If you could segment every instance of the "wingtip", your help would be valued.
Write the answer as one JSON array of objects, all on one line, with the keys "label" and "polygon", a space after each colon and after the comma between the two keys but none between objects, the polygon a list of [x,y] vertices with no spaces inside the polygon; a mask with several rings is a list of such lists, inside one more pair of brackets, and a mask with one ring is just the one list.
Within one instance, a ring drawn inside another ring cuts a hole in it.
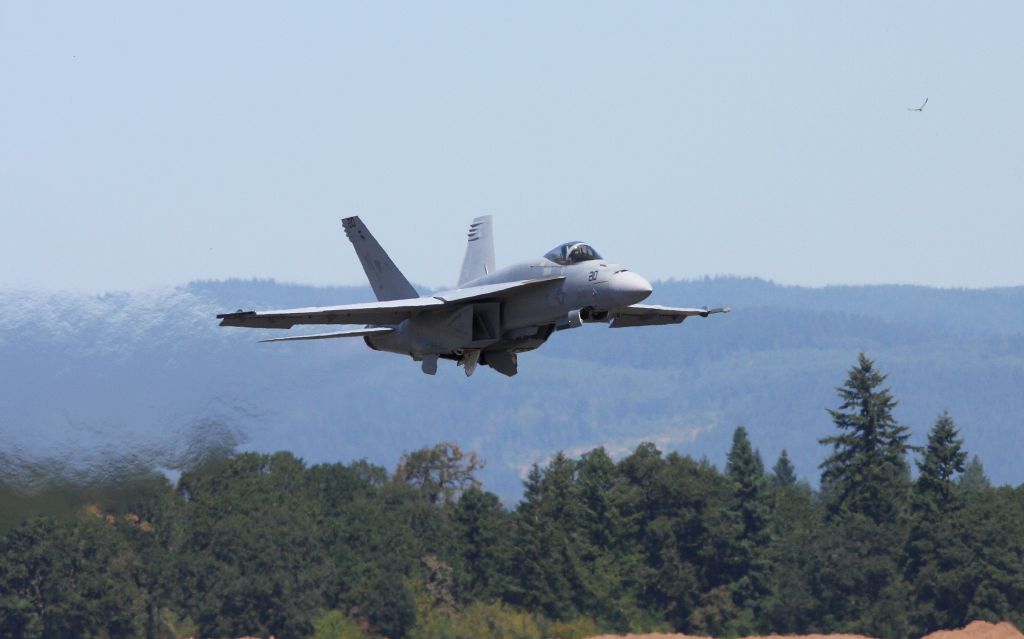
[{"label": "wingtip", "polygon": [[236,311],[216,315],[216,319],[224,319],[245,316],[252,316],[256,315],[256,311],[252,310],[248,311],[243,311],[241,308]]}]

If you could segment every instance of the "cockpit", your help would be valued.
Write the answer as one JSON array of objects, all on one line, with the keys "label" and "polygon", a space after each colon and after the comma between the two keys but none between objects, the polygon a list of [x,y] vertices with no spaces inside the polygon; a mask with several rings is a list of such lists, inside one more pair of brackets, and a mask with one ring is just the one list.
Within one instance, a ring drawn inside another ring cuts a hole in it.
[{"label": "cockpit", "polygon": [[589,245],[583,242],[565,242],[544,255],[545,258],[557,264],[565,266],[582,262],[602,259],[600,255]]}]

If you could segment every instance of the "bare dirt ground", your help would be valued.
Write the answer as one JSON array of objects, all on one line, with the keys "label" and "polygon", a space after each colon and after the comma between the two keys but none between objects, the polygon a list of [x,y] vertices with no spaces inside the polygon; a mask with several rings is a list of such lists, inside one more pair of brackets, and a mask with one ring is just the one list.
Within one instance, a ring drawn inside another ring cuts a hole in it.
[{"label": "bare dirt ground", "polygon": [[1024,635],[1015,626],[1006,622],[995,624],[979,621],[975,621],[963,629],[957,630],[936,631],[922,639],[1024,639]]},{"label": "bare dirt ground", "polygon": [[[976,621],[961,629],[938,631],[930,634],[921,639],[1024,639],[1024,634],[1011,624],[1005,622],[996,624],[980,621]],[[707,637],[698,637],[681,634],[655,634],[601,635],[592,637],[588,639],[712,639]],[[809,635],[793,635],[789,636],[773,635],[754,637],[747,637],[743,639],[873,639],[861,635],[839,634],[824,635],[818,634]]]},{"label": "bare dirt ground", "polygon": [[[607,635],[599,635],[587,639],[714,639],[709,637],[680,634],[651,633],[647,634]],[[746,637],[742,639],[873,639],[862,635],[842,634],[823,635],[817,634],[810,634],[808,635],[771,635]],[[960,638],[942,638],[945,639],[962,639]]]}]

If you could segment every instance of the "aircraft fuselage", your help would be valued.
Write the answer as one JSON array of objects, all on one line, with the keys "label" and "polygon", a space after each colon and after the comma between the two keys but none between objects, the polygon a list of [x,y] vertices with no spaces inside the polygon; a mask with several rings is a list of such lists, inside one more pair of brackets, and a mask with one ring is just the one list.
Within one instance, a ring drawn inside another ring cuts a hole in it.
[{"label": "aircraft fuselage", "polygon": [[618,264],[598,259],[563,266],[543,258],[518,263],[465,283],[466,288],[511,282],[552,278],[550,285],[523,290],[491,300],[483,299],[456,310],[428,311],[403,321],[390,334],[363,338],[369,346],[377,350],[407,354],[418,360],[432,354],[449,359],[461,359],[467,350],[494,350],[522,352],[537,348],[556,330],[575,327],[587,321],[605,321],[608,310],[629,306],[645,299],[651,294],[651,286],[646,279]]}]

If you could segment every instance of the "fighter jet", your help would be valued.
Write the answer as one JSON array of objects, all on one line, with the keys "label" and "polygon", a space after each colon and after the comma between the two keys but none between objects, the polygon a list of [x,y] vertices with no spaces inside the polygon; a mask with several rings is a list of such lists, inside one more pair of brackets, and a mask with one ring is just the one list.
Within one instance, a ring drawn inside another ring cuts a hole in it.
[{"label": "fighter jet", "polygon": [[517,355],[540,347],[554,332],[579,327],[586,323],[606,323],[613,328],[677,324],[690,317],[730,312],[729,308],[678,308],[639,304],[652,293],[651,284],[641,275],[604,258],[588,244],[578,241],[562,243],[541,257],[496,269],[491,215],[475,218],[469,227],[468,242],[457,287],[421,297],[357,216],[342,220],[378,302],[266,311],[240,311],[217,315],[221,326],[287,329],[300,324],[323,325],[365,325],[351,330],[259,340],[269,342],[361,337],[371,349],[410,356],[429,375],[436,374],[439,359],[456,361],[469,377],[481,363],[509,377],[518,373]]}]

